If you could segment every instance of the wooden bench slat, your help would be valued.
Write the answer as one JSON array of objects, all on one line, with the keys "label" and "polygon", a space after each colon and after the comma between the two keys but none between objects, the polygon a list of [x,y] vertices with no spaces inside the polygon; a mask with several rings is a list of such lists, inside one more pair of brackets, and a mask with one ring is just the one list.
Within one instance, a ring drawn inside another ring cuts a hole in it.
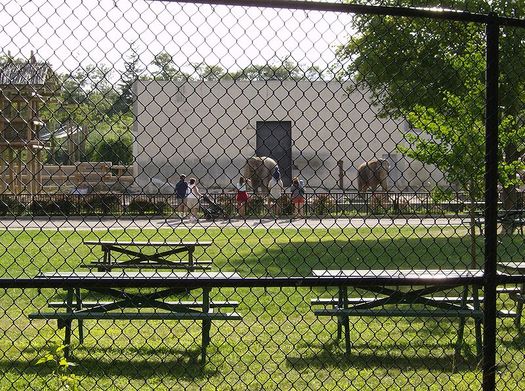
[{"label": "wooden bench slat", "polygon": [[[315,298],[311,300],[311,305],[338,305],[338,298]],[[353,297],[347,299],[347,304],[353,305],[372,302],[381,298],[365,297]],[[425,299],[434,300],[438,302],[457,303],[461,302],[462,298],[454,296],[449,297],[443,296],[445,297],[424,297]],[[472,303],[475,299],[472,297],[467,297],[466,303]],[[481,302],[483,302],[484,297],[482,295],[477,299]],[[405,304],[409,303],[402,303]]]},{"label": "wooden bench slat", "polygon": [[505,309],[496,311],[496,316],[499,318],[517,318],[518,316],[519,315],[515,312],[511,310],[503,310]]},{"label": "wooden bench slat", "polygon": [[499,294],[507,294],[516,293],[520,293],[521,289],[520,287],[499,287],[501,288],[497,288],[496,291]]},{"label": "wooden bench slat", "polygon": [[518,314],[516,312],[509,310],[502,309],[497,311],[496,316],[500,318],[504,318],[506,317],[513,318],[517,318],[518,316]]},{"label": "wooden bench slat", "polygon": [[314,313],[317,316],[329,316],[333,317],[348,316],[367,316],[378,317],[382,316],[387,317],[425,317],[442,318],[446,317],[451,318],[466,317],[479,318],[483,318],[483,311],[470,309],[444,310],[440,309],[434,310],[400,309],[353,309],[331,309],[315,310]]},{"label": "wooden bench slat", "polygon": [[[203,303],[198,301],[168,301],[164,304],[173,305],[180,305],[192,308],[202,307]],[[210,303],[210,308],[218,308],[237,307],[240,303],[236,301],[214,301]],[[102,306],[112,304],[115,302],[113,301],[86,301],[82,303],[82,308],[90,308],[96,306]],[[48,305],[51,308],[66,308],[68,304],[64,301],[58,301],[56,302],[49,302]],[[77,305],[73,302],[73,308]],[[138,308],[139,304],[135,307]]]},{"label": "wooden bench slat", "polygon": [[29,314],[29,319],[64,320],[242,320],[242,316],[238,313],[234,312],[229,313],[213,312],[206,313],[178,312],[138,312],[134,313],[118,312],[82,312],[78,313],[56,312],[38,312]]}]

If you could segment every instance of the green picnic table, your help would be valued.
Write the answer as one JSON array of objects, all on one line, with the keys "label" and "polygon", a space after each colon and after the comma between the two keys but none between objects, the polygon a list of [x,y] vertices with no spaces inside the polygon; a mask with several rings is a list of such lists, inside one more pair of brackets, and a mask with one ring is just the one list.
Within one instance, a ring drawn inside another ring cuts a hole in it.
[{"label": "green picnic table", "polygon": [[[515,324],[519,331],[521,328],[521,319],[524,305],[525,301],[525,282],[519,288],[509,291],[509,295],[511,299],[515,301],[516,305]],[[505,273],[509,275],[518,275],[522,276],[525,275],[525,262],[498,262],[497,266],[500,272]]]},{"label": "green picnic table", "polygon": [[[510,232],[514,232],[514,230],[519,228],[520,234],[523,235],[523,228],[525,225],[525,209],[511,209],[507,210],[500,210],[497,215],[497,223],[501,224],[505,224],[510,226]],[[484,231],[485,221],[484,216],[484,212],[478,211],[476,217],[474,221],[475,225],[480,229],[480,235],[483,235]]]},{"label": "green picnic table", "polygon": [[[482,338],[481,327],[483,319],[483,312],[480,307],[480,299],[477,286],[471,287],[461,279],[468,278],[478,278],[481,286],[484,271],[478,270],[441,270],[313,270],[314,277],[330,277],[334,279],[333,286],[338,287],[338,297],[314,298],[311,304],[317,306],[322,305],[324,309],[314,309],[314,315],[328,317],[334,317],[338,319],[337,339],[340,339],[344,327],[346,353],[350,354],[351,348],[349,318],[353,316],[360,317],[428,317],[437,319],[448,318],[459,318],[458,338],[455,347],[455,356],[460,355],[463,340],[465,323],[467,318],[473,318],[475,322],[476,345],[479,358],[482,354]],[[355,286],[370,293],[370,297],[348,297],[348,286]],[[443,295],[444,291],[449,291],[458,287],[463,289],[460,297],[454,297]],[[472,287],[472,297],[468,294]]]},{"label": "green picnic table", "polygon": [[[224,308],[237,308],[238,302],[231,301],[214,301],[210,299],[211,287],[229,280],[241,278],[238,274],[229,272],[212,272],[208,271],[196,272],[121,271],[117,272],[57,272],[39,274],[37,277],[55,281],[73,280],[93,283],[93,286],[84,284],[82,290],[109,297],[111,300],[97,301],[83,301],[80,288],[68,287],[65,301],[51,302],[47,304],[51,310],[42,309],[35,313],[29,314],[29,319],[57,320],[58,328],[65,328],[64,341],[66,358],[70,352],[73,319],[79,322],[79,342],[83,344],[83,320],[179,320],[202,321],[202,343],[201,347],[202,363],[206,362],[206,349],[210,342],[210,331],[212,321],[242,320],[242,316],[236,312],[222,312]],[[184,300],[166,301],[167,297],[186,291],[188,288],[182,289],[176,284],[183,280],[192,280],[202,287],[193,289],[202,289],[202,300]],[[151,289],[146,290],[133,288],[133,284],[121,284],[121,287],[113,287],[97,286],[96,281],[111,280],[121,283],[137,281],[138,279],[149,282]],[[169,282],[169,287],[157,288],[155,282],[160,280],[165,284]]]},{"label": "green picnic table", "polygon": [[[184,269],[190,271],[198,269],[210,269],[212,261],[208,260],[195,259],[194,254],[197,247],[209,247],[213,243],[210,241],[186,241],[170,242],[148,241],[99,241],[84,241],[84,244],[90,246],[100,246],[103,252],[103,258],[83,265],[83,267],[94,268],[101,272],[116,269]],[[187,255],[187,260],[181,260],[180,255]],[[174,255],[178,255],[178,259],[169,258]],[[153,253],[147,253],[147,249],[151,249]]]}]

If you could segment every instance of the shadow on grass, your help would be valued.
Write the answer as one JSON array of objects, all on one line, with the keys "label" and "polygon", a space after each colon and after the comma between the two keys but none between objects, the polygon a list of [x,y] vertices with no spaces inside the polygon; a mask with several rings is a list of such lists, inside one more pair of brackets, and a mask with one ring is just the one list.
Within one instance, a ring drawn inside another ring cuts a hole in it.
[{"label": "shadow on grass", "polygon": [[[507,329],[508,334],[512,336],[512,339],[510,340],[503,339],[500,344],[508,348],[513,348],[519,350],[525,350],[525,332],[523,329],[523,325],[521,330],[518,330],[516,326],[510,327],[510,326],[505,329]],[[499,332],[501,335],[501,330]]]},{"label": "shadow on grass", "polygon": [[[331,367],[347,370],[351,368],[368,369],[378,368],[382,369],[419,370],[425,370],[447,372],[465,372],[480,369],[480,365],[475,356],[469,349],[465,350],[460,360],[455,360],[453,353],[449,355],[419,355],[415,352],[408,356],[401,347],[385,347],[381,345],[372,346],[366,343],[353,343],[350,354],[344,352],[344,341],[337,341],[333,340],[319,346],[319,352],[309,356],[287,356],[287,363],[296,370],[311,368],[325,369]],[[455,345],[425,344],[423,349],[432,351],[447,348],[453,352]],[[417,346],[411,345],[410,348],[417,350]]]},{"label": "shadow on grass", "polygon": [[310,354],[298,357],[288,356],[288,361],[295,369],[306,368],[311,366],[320,368],[335,367],[342,369],[355,368],[371,369],[370,367],[414,370],[419,369],[434,370],[454,372],[480,369],[474,340],[475,336],[473,320],[468,321],[465,330],[464,339],[460,349],[461,356],[455,359],[455,350],[457,341],[459,321],[446,318],[441,320],[431,319],[413,318],[408,326],[405,319],[400,321],[404,326],[397,323],[388,325],[396,335],[386,330],[378,337],[373,330],[377,328],[382,329],[382,322],[390,322],[389,318],[380,317],[367,320],[366,329],[363,323],[350,329],[351,351],[349,357],[345,351],[345,344],[344,335],[337,341],[335,327],[332,332],[323,329],[323,336],[316,337],[313,343],[302,340],[297,346],[299,350]]},{"label": "shadow on grass", "polygon": [[[399,269],[452,268],[463,269],[471,266],[470,240],[469,236],[435,237],[421,237],[413,233],[407,234],[400,229],[396,231],[386,228],[381,231],[376,228],[367,233],[359,230],[347,228],[338,231],[328,230],[323,233],[314,233],[310,231],[303,234],[299,230],[289,234],[285,229],[281,235],[273,236],[269,233],[258,237],[255,232],[245,238],[246,242],[237,244],[225,260],[221,255],[214,264],[220,269],[237,271],[243,275],[258,276],[310,276],[313,269]],[[523,255],[510,239],[507,245],[502,244],[499,252],[500,261],[522,260]],[[482,238],[478,238],[477,264],[481,266],[483,259],[483,245]],[[227,242],[232,247],[235,243]],[[250,239],[256,242],[250,244]]]},{"label": "shadow on grass", "polygon": [[[111,376],[122,376],[132,379],[142,379],[155,376],[167,376],[179,379],[194,380],[202,378],[207,378],[216,374],[217,370],[211,365],[202,365],[200,361],[200,348],[187,350],[162,348],[138,349],[126,349],[125,353],[112,348],[88,348],[78,347],[73,351],[74,355],[67,360],[76,364],[71,372],[78,376],[95,377]],[[20,360],[0,360],[0,372],[5,373],[10,371],[41,376],[49,375],[57,367],[50,364],[35,365],[31,362]],[[149,354],[157,354],[148,361]]]}]

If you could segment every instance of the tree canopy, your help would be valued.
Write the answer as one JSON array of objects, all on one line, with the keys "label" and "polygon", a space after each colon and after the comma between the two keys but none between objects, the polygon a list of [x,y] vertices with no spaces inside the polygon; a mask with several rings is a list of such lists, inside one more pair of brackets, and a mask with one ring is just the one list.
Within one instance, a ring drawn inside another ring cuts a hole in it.
[{"label": "tree canopy", "polygon": [[[353,79],[357,86],[369,89],[383,115],[402,117],[409,119],[412,125],[426,134],[426,138],[409,136],[409,145],[400,145],[400,150],[411,157],[440,167],[450,180],[459,180],[457,173],[470,167],[470,175],[464,172],[462,186],[467,190],[470,186],[466,178],[483,178],[484,156],[470,149],[469,143],[459,143],[460,148],[453,147],[452,142],[473,137],[477,140],[476,148],[483,150],[484,95],[485,51],[485,26],[481,24],[414,18],[373,15],[361,15],[354,18],[353,27],[358,32],[336,50],[340,61],[349,63],[339,76]],[[516,28],[502,28],[500,50],[500,103],[501,107],[500,152],[503,163],[500,168],[500,182],[506,187],[512,187],[516,172],[520,168],[519,155],[525,151],[525,137],[522,120],[524,116],[523,105],[525,82],[525,68],[519,65],[519,59],[525,57],[525,30]],[[514,17],[524,13],[525,8],[507,0],[485,1],[447,1],[436,4],[428,1],[384,0],[383,5],[455,8],[474,8],[483,14],[492,11],[505,13],[514,8]],[[445,154],[429,151],[430,146],[446,151],[448,164],[443,165]],[[463,156],[473,159],[473,164],[464,165]]]}]

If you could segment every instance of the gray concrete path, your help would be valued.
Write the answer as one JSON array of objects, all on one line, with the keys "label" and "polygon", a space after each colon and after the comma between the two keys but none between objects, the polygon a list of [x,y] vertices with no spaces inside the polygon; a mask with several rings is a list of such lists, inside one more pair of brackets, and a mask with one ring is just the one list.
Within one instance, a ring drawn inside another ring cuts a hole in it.
[{"label": "gray concrete path", "polygon": [[468,224],[468,220],[464,218],[400,218],[392,219],[371,217],[367,218],[331,218],[321,219],[315,218],[290,220],[282,218],[272,219],[242,219],[220,220],[213,221],[201,220],[197,223],[175,218],[146,218],[76,217],[65,218],[59,217],[43,217],[31,218],[27,217],[15,218],[1,217],[0,222],[0,229],[16,230],[106,230],[141,229],[156,229],[169,228],[173,229],[216,228],[240,228],[261,229],[284,228],[307,228],[312,229],[321,228],[326,229],[330,228],[365,227],[372,228],[379,225],[384,227],[395,226],[427,227],[436,226],[458,226]]}]

